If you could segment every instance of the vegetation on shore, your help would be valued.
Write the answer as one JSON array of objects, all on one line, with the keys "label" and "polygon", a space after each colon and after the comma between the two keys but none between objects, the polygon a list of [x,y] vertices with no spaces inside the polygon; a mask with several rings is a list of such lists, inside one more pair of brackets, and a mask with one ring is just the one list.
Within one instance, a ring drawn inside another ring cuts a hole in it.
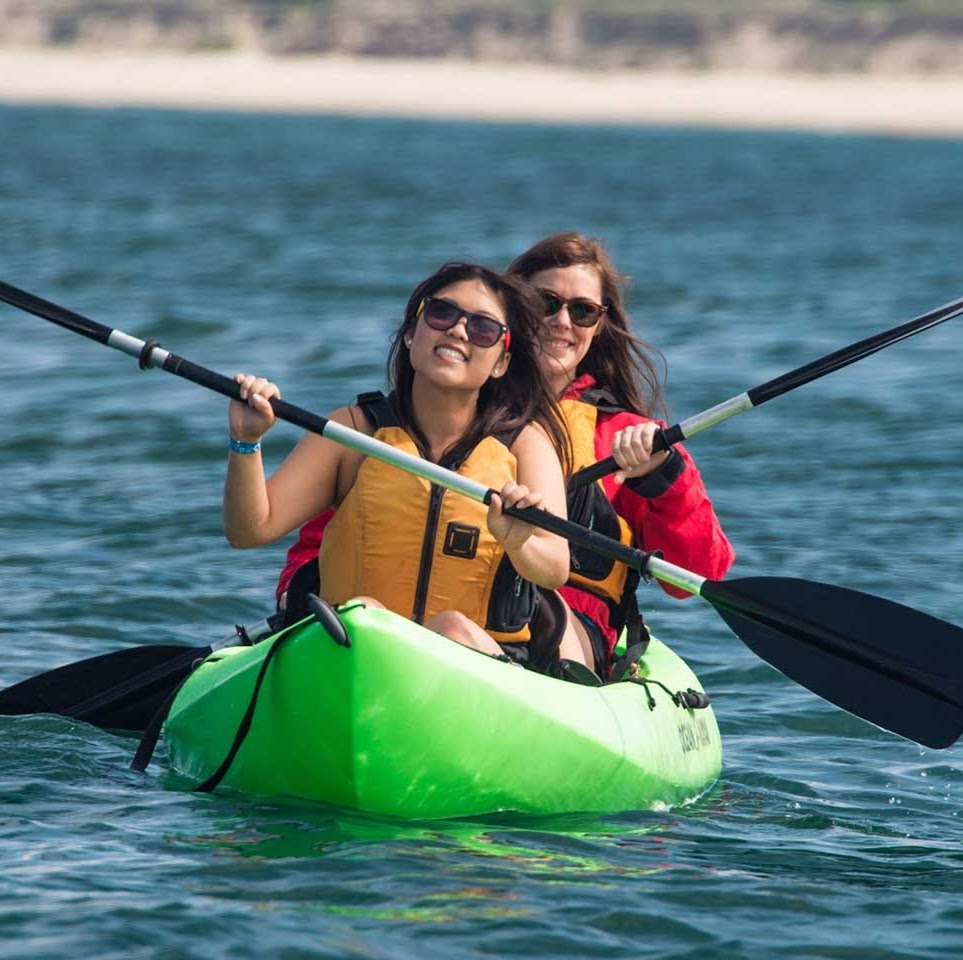
[{"label": "vegetation on shore", "polygon": [[533,0],[524,4],[510,0],[0,0],[0,43],[10,46],[80,46],[101,48],[206,50],[255,49],[275,55],[328,54],[392,57],[452,57],[501,62],[533,61],[591,69],[756,69],[817,72],[842,71],[963,73],[963,6],[959,0]]}]

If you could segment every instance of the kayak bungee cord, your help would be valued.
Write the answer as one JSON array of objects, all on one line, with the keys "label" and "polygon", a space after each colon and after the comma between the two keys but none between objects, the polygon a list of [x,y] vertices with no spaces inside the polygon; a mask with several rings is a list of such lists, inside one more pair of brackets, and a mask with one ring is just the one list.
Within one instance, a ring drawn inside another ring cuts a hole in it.
[{"label": "kayak bungee cord", "polygon": [[[963,731],[963,629],[895,602],[842,587],[794,578],[764,577],[712,581],[641,550],[637,550],[537,508],[507,509],[510,514],[706,600],[748,648],[792,679],[832,703],[883,728],[931,747],[942,748],[956,741]],[[240,386],[233,380],[165,350],[154,340],[145,341],[108,327],[0,281],[0,300],[137,358],[142,368],[156,367],[237,400]],[[386,462],[485,504],[495,492],[476,482],[279,399],[270,400],[277,417]],[[881,336],[888,343],[917,331],[963,312],[962,300]],[[812,377],[802,367],[779,387],[776,380],[762,386],[761,402]],[[57,712],[45,694],[36,712]],[[861,356],[881,349],[863,341]],[[849,361],[834,360],[833,369]],[[50,673],[69,672],[69,666]],[[0,713],[5,709],[0,691]]]}]

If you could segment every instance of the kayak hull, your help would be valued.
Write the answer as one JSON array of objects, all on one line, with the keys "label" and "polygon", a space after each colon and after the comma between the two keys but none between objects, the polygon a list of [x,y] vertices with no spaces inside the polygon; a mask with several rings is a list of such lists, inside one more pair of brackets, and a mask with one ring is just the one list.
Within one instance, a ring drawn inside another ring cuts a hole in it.
[{"label": "kayak hull", "polygon": [[224,648],[199,666],[177,694],[164,727],[169,759],[174,770],[200,783],[208,779],[229,754],[268,653],[277,644],[258,691],[250,726],[219,785],[259,795],[287,794],[375,813],[411,818],[465,817],[502,810],[544,814],[581,811],[614,811],[680,803],[701,793],[719,776],[722,744],[711,707],[694,710],[674,704],[670,692],[702,688],[683,660],[654,638],[640,667],[649,685],[627,682],[592,688],[545,677],[462,647],[393,614],[359,606],[339,612],[351,645],[338,644],[313,618],[255,646]]}]

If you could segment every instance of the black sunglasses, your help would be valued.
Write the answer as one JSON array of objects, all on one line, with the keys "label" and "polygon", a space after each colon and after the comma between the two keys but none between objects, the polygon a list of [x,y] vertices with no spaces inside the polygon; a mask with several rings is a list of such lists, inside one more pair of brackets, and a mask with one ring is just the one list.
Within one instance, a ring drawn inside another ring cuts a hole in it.
[{"label": "black sunglasses", "polygon": [[551,317],[556,315],[567,305],[569,317],[572,323],[580,327],[591,327],[598,323],[608,309],[607,305],[597,303],[587,298],[581,297],[566,299],[551,290],[543,288],[539,290],[544,310],[544,317]]},{"label": "black sunglasses", "polygon": [[466,334],[470,343],[483,348],[491,347],[504,337],[504,348],[508,349],[510,341],[510,332],[508,326],[485,314],[468,312],[452,301],[444,298],[427,297],[422,301],[416,316],[422,316],[427,326],[437,331],[445,331],[454,327],[463,316],[466,320]]}]

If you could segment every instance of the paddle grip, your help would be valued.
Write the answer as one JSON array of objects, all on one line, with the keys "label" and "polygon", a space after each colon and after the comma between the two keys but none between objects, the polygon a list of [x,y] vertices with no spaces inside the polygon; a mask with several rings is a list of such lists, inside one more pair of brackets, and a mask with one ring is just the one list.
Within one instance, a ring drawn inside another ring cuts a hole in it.
[{"label": "paddle grip", "polygon": [[[171,353],[167,355],[162,366],[165,371],[202,386],[235,400],[241,400],[240,386],[235,380]],[[322,435],[330,420],[277,398],[269,400],[277,418]]]},{"label": "paddle grip", "polygon": [[[570,487],[577,488],[590,484],[620,469],[616,459],[610,456],[576,472],[569,481]],[[659,430],[653,442],[652,453],[669,449],[684,438],[680,425],[676,425]]]},{"label": "paddle grip", "polygon": [[507,507],[504,511],[507,515],[517,518],[532,525],[556,534],[570,542],[584,547],[599,555],[622,563],[641,574],[646,574],[649,559],[653,554],[629,546],[581,525],[558,517],[540,508],[534,507]]}]

